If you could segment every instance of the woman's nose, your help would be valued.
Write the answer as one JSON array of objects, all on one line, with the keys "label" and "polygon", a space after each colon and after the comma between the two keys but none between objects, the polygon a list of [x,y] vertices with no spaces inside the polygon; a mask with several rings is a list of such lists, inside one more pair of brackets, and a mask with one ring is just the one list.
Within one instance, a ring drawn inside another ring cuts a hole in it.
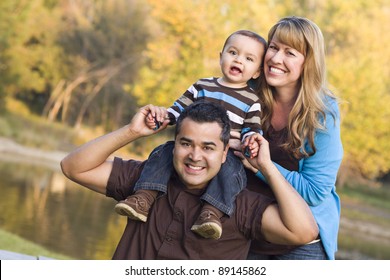
[{"label": "woman's nose", "polygon": [[274,53],[270,60],[275,63],[281,63],[283,60],[283,54],[279,51],[278,51]]}]

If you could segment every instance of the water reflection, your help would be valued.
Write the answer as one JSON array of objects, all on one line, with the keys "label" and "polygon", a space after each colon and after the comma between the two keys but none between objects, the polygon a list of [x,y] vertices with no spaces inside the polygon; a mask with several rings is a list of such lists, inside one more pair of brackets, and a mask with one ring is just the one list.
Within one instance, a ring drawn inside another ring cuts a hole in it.
[{"label": "water reflection", "polygon": [[0,188],[1,192],[0,201],[0,228],[43,246],[55,252],[64,254],[76,259],[110,259],[122,233],[125,225],[125,218],[116,214],[112,209],[116,203],[112,200],[83,188],[67,180],[59,170],[59,165],[54,169],[31,163],[31,164],[4,161],[0,161]]}]

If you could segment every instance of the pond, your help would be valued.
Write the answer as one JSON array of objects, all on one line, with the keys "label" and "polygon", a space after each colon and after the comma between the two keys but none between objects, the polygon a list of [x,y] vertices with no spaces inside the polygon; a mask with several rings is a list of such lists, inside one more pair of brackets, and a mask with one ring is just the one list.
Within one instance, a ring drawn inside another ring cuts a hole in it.
[{"label": "pond", "polygon": [[102,195],[90,191],[66,179],[60,171],[59,164],[55,167],[43,166],[34,162],[26,163],[0,160],[0,188],[1,192],[0,201],[0,228],[43,246],[51,251],[69,256],[75,259],[90,259],[99,260],[110,259],[114,251],[125,226],[126,218],[115,213],[114,209],[115,201]]}]

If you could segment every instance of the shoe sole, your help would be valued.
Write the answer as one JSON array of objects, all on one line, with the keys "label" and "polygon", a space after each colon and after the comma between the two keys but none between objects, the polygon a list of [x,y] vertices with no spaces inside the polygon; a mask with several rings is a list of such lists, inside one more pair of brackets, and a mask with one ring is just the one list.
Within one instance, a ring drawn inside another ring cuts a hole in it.
[{"label": "shoe sole", "polygon": [[133,220],[145,222],[147,221],[147,216],[141,214],[137,212],[132,208],[126,204],[122,203],[118,203],[114,208],[115,210],[119,215],[126,216]]},{"label": "shoe sole", "polygon": [[210,239],[218,239],[221,237],[222,231],[221,227],[216,223],[209,222],[211,223],[204,223],[200,225],[193,225],[191,228],[192,231],[196,233],[205,238]]}]

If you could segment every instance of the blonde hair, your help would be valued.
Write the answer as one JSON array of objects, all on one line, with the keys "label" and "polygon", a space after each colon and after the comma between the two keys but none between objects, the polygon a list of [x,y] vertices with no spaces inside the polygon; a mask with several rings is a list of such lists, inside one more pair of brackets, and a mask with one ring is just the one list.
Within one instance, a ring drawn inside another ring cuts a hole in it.
[{"label": "blonde hair", "polygon": [[[324,39],[321,31],[316,24],[305,18],[291,16],[282,19],[270,29],[268,36],[268,44],[273,38],[277,38],[279,42],[288,45],[302,53],[305,58],[303,69],[300,79],[300,89],[295,103],[289,115],[287,128],[288,134],[286,142],[282,144],[282,147],[291,153],[296,158],[307,157],[315,153],[314,137],[317,129],[324,129],[327,107],[325,103],[328,96],[334,98],[334,94],[327,88]],[[272,87],[268,86],[264,78],[262,79],[262,93],[261,95],[263,100],[262,121],[265,131],[270,127],[273,110],[274,99]],[[307,140],[309,147],[307,150],[305,144]]]}]

